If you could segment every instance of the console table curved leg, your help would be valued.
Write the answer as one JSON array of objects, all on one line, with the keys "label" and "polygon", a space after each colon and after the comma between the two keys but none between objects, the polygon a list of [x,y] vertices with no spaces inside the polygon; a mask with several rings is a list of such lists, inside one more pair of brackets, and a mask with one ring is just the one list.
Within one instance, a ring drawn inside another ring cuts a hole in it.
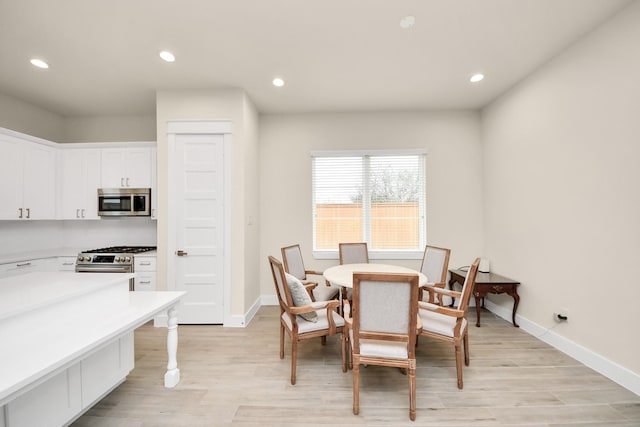
[{"label": "console table curved leg", "polygon": [[177,330],[178,324],[176,307],[171,307],[168,311],[168,322],[167,327],[168,331],[167,336],[167,345],[168,359],[167,372],[165,373],[164,380],[165,387],[172,388],[176,386],[180,380],[180,372],[177,366],[177,355],[178,337]]},{"label": "console table curved leg", "polygon": [[508,292],[508,294],[512,296],[514,300],[514,303],[512,313],[512,322],[515,327],[519,327],[519,326],[516,322],[516,312],[519,302],[519,296],[514,288],[513,292]]}]

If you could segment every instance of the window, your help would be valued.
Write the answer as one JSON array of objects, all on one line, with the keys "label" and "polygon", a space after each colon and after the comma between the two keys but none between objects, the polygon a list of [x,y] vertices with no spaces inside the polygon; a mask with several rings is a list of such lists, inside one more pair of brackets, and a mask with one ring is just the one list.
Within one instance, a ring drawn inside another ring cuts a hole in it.
[{"label": "window", "polygon": [[372,151],[368,152],[312,152],[313,225],[314,254],[321,259],[323,254],[337,253],[338,242],[367,242],[371,256],[376,258],[376,253],[382,257],[404,256],[411,252],[417,252],[421,255],[426,241],[425,220],[425,151]]}]

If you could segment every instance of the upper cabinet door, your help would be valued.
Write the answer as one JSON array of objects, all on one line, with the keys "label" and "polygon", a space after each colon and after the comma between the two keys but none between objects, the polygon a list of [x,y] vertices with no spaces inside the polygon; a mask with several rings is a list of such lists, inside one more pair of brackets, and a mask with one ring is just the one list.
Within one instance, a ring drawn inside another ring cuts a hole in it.
[{"label": "upper cabinet door", "polygon": [[0,134],[0,219],[19,219],[19,214],[22,207],[22,172],[22,154],[20,146],[17,142],[6,140]]},{"label": "upper cabinet door", "polygon": [[55,148],[37,144],[25,144],[23,155],[24,172],[23,203],[27,219],[55,219]]},{"label": "upper cabinet door", "polygon": [[136,147],[134,148],[108,148],[102,150],[102,188],[151,188],[151,147]]},{"label": "upper cabinet door", "polygon": [[128,149],[127,162],[127,178],[126,183],[128,187],[137,188],[150,188],[152,184],[151,175],[151,166],[152,148],[143,147],[141,148],[134,148]]},{"label": "upper cabinet door", "polygon": [[97,208],[97,190],[101,184],[101,172],[100,149],[86,148],[88,149],[62,149],[60,168],[61,184],[61,196],[60,215],[61,219],[73,220],[78,219],[99,219]]},{"label": "upper cabinet door", "polygon": [[55,148],[5,135],[0,135],[0,201],[0,219],[18,220],[39,219],[55,219]]}]

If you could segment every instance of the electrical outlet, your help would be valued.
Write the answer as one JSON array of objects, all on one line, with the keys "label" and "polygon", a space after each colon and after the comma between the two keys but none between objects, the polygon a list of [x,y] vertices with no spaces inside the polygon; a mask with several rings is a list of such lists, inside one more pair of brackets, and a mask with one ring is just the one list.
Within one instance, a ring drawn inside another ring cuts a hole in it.
[{"label": "electrical outlet", "polygon": [[568,321],[569,314],[568,309],[561,307],[560,306],[553,314],[553,319],[557,322],[563,322]]}]

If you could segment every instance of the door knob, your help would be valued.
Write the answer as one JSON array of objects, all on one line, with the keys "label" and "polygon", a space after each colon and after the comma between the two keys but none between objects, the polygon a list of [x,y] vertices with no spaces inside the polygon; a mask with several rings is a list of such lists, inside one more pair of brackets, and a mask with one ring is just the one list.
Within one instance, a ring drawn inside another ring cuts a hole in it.
[{"label": "door knob", "polygon": [[184,252],[183,250],[178,250],[177,252],[176,250],[176,255],[179,256],[187,256],[188,254],[188,252]]}]

